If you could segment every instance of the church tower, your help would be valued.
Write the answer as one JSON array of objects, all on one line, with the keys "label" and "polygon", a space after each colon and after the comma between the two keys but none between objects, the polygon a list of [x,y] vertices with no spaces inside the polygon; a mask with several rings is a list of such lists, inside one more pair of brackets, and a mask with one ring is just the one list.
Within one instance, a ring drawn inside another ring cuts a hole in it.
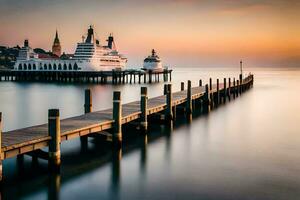
[{"label": "church tower", "polygon": [[56,33],[54,41],[52,47],[52,53],[58,56],[59,58],[61,55],[61,47],[60,42],[58,37],[58,33],[56,29]]}]

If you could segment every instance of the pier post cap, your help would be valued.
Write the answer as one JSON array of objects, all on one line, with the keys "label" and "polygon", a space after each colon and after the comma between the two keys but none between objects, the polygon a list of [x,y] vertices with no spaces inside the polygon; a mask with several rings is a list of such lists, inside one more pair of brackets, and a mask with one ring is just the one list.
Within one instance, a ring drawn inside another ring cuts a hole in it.
[{"label": "pier post cap", "polygon": [[142,94],[146,95],[147,93],[147,87],[141,87],[141,94]]},{"label": "pier post cap", "polygon": [[85,93],[90,93],[91,92],[90,89],[85,89]]},{"label": "pier post cap", "polygon": [[48,116],[51,117],[59,117],[59,109],[49,109],[48,112]]},{"label": "pier post cap", "polygon": [[119,91],[114,91],[113,94],[113,100],[121,100],[121,92]]}]

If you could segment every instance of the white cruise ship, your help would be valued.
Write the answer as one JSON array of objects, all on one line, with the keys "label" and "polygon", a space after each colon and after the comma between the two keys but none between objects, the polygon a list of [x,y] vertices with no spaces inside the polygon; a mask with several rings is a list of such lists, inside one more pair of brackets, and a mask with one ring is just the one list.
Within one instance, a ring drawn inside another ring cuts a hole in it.
[{"label": "white cruise ship", "polygon": [[69,59],[51,58],[42,58],[37,54],[33,52],[32,48],[29,47],[28,40],[25,40],[24,45],[21,49],[13,70],[30,71],[102,71],[121,70],[125,67],[127,62],[127,58],[119,54],[114,43],[114,39],[112,35],[109,36],[107,42],[108,42],[107,46],[100,45],[99,40],[95,39],[94,35],[94,31],[92,26],[89,27],[87,36],[82,42],[77,44],[77,47],[73,57]]},{"label": "white cruise ship", "polygon": [[163,68],[161,60],[156,53],[156,52],[153,48],[151,55],[144,59],[143,69],[146,70],[150,70],[159,71],[163,70]]}]

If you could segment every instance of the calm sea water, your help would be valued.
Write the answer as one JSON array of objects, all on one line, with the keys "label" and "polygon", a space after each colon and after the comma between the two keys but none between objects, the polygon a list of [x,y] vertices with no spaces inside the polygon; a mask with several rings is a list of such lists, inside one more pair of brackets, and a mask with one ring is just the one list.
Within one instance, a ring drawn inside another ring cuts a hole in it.
[{"label": "calm sea water", "polygon": [[[79,139],[63,142],[62,147],[62,169],[60,174],[47,175],[47,162],[40,160],[33,160],[26,155],[24,162],[20,164],[13,158],[4,161],[4,175],[6,180],[2,188],[2,199],[206,199],[226,200],[231,199],[259,199],[263,200],[274,199],[300,199],[300,107],[299,103],[300,91],[300,70],[283,68],[246,69],[255,74],[254,87],[239,98],[226,104],[206,115],[195,116],[190,124],[183,118],[176,121],[173,128],[158,124],[151,126],[148,136],[142,136],[137,132],[128,128],[124,133],[125,137],[122,151],[112,152],[107,143],[100,138],[89,138],[88,149],[82,149]],[[93,110],[112,107],[112,90],[121,90],[123,101],[128,102],[139,99],[140,85],[123,85],[119,86],[103,85],[82,85],[0,82],[0,109],[3,113],[5,131],[47,122],[47,109],[59,107],[62,118],[83,114],[84,89],[89,88],[93,91]],[[210,78],[238,77],[238,69],[228,68],[177,68],[172,75],[173,91],[179,90],[181,81],[192,80],[193,85],[197,85],[200,78],[205,82]],[[148,85],[151,98],[163,93],[163,83]]]}]

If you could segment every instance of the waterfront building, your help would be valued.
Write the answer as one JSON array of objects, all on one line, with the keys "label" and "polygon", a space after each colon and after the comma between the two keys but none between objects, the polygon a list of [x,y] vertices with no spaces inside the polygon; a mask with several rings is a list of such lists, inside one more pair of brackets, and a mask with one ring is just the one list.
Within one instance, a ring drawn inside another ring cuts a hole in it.
[{"label": "waterfront building", "polygon": [[[19,55],[15,63],[14,70],[37,71],[104,71],[119,70],[123,69],[126,65],[127,59],[117,51],[113,36],[111,34],[108,38],[107,42],[107,46],[102,46],[99,41],[99,40],[95,38],[94,30],[91,25],[88,30],[87,37],[83,38],[82,42],[77,43],[77,46],[74,55],[68,59],[66,59],[65,55],[63,59],[50,57],[40,56],[36,53],[35,54],[29,44],[28,40],[25,40],[24,47],[21,48]],[[53,49],[53,53],[61,53],[60,43],[57,33],[54,41],[55,47]]]},{"label": "waterfront building", "polygon": [[52,53],[57,56],[60,57],[61,55],[61,48],[60,41],[58,37],[58,33],[56,29],[56,31],[55,37],[52,47]]}]

